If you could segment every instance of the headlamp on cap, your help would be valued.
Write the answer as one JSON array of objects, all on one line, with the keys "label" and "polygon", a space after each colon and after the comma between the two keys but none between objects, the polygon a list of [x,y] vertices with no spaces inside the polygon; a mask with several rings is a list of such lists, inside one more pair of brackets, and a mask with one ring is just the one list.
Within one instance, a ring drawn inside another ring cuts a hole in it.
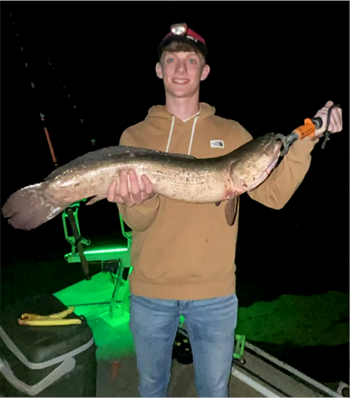
[{"label": "headlamp on cap", "polygon": [[175,24],[171,25],[171,29],[172,34],[177,35],[185,35],[187,33],[188,29],[188,28],[186,23],[182,23],[180,24]]},{"label": "headlamp on cap", "polygon": [[170,28],[170,32],[164,37],[162,41],[158,47],[158,53],[161,54],[163,48],[170,44],[173,40],[190,40],[197,49],[206,57],[207,51],[205,40],[197,33],[188,27],[186,23],[180,23],[176,24],[172,24]]}]

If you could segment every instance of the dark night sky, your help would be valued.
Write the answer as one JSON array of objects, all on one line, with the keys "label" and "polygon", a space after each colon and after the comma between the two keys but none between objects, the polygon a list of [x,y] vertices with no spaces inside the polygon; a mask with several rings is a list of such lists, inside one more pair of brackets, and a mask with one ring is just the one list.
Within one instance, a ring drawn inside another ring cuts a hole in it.
[{"label": "dark night sky", "polygon": [[202,85],[201,100],[215,106],[218,115],[239,121],[255,137],[268,132],[288,134],[308,117],[312,117],[329,99],[341,104],[344,114],[344,129],[329,142],[325,151],[318,146],[313,152],[313,162],[307,177],[285,209],[278,212],[267,209],[245,198],[242,218],[248,223],[253,216],[258,225],[269,220],[277,226],[299,223],[316,235],[319,243],[331,237],[347,257],[348,249],[348,192],[349,34],[349,2],[8,2],[2,4],[2,169],[2,204],[14,190],[42,180],[52,171],[53,165],[39,116],[40,111],[44,114],[59,163],[64,163],[90,150],[90,139],[95,139],[98,147],[118,144],[119,138],[125,128],[142,120],[151,106],[165,102],[162,83],[155,75],[154,68],[157,61],[156,47],[172,23],[184,21],[207,40],[211,73]]}]

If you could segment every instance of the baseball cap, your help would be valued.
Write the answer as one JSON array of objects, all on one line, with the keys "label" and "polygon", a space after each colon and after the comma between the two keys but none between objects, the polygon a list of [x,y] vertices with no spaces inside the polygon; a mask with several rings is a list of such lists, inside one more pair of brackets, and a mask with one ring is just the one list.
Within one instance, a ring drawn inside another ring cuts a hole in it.
[{"label": "baseball cap", "polygon": [[206,43],[203,37],[193,30],[189,28],[186,23],[180,23],[176,24],[172,24],[170,28],[170,32],[166,35],[158,46],[158,51],[159,57],[162,53],[164,48],[170,44],[175,41],[187,43],[193,47],[199,50],[200,53],[206,58],[207,54],[207,50]]}]

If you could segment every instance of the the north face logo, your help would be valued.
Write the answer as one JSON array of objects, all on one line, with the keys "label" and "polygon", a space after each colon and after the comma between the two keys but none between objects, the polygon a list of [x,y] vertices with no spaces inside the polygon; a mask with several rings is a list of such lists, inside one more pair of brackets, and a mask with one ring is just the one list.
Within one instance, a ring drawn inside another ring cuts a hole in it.
[{"label": "the north face logo", "polygon": [[210,143],[211,148],[224,148],[224,142],[221,140],[211,140]]}]

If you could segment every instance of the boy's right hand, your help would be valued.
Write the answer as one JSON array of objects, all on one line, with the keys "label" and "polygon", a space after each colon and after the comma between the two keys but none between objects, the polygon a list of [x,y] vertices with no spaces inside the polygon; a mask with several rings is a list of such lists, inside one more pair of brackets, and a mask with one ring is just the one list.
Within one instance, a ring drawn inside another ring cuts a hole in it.
[{"label": "boy's right hand", "polygon": [[127,171],[123,171],[120,173],[119,182],[115,180],[110,185],[107,192],[107,200],[110,202],[125,204],[128,206],[132,206],[136,204],[141,204],[147,199],[153,196],[153,184],[147,176],[143,175],[141,177],[142,182],[144,186],[142,191],[138,181],[137,176],[135,170],[131,170]]}]

